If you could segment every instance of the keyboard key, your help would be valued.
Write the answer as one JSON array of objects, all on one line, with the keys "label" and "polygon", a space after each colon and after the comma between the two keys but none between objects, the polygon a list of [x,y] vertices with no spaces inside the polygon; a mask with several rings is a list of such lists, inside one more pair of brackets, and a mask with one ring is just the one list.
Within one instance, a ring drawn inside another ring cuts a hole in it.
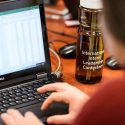
[{"label": "keyboard key", "polygon": [[23,102],[19,100],[15,102],[17,103],[18,104],[24,103]]},{"label": "keyboard key", "polygon": [[22,91],[20,89],[16,89],[15,92],[18,93]]},{"label": "keyboard key", "polygon": [[7,96],[2,97],[5,99],[9,99],[11,97]]},{"label": "keyboard key", "polygon": [[27,91],[27,88],[21,88],[22,91]]},{"label": "keyboard key", "polygon": [[42,96],[38,95],[34,97],[37,99],[42,98],[40,97]]},{"label": "keyboard key", "polygon": [[11,106],[15,106],[17,104],[14,102],[9,103]]},{"label": "keyboard key", "polygon": [[0,102],[4,100],[3,98],[0,98]]},{"label": "keyboard key", "polygon": [[22,99],[22,102],[28,102],[30,100],[26,99]]},{"label": "keyboard key", "polygon": [[36,98],[32,97],[29,97],[28,100],[34,100]]},{"label": "keyboard key", "polygon": [[8,96],[8,93],[2,93],[3,96]]},{"label": "keyboard key", "polygon": [[37,88],[33,88],[34,91],[37,91]]},{"label": "keyboard key", "polygon": [[8,95],[12,98],[17,97],[15,96],[17,95],[13,94]]},{"label": "keyboard key", "polygon": [[8,107],[11,105],[7,104],[3,104],[3,107],[7,108]]},{"label": "keyboard key", "polygon": [[7,108],[2,108],[1,110],[0,108],[1,113],[3,113],[7,111]]},{"label": "keyboard key", "polygon": [[25,95],[24,95],[20,97],[23,97],[21,98],[27,99],[29,97]]},{"label": "keyboard key", "polygon": [[23,88],[22,87],[21,85],[16,87],[19,89]]},{"label": "keyboard key", "polygon": [[0,92],[0,98],[3,97],[3,96]]},{"label": "keyboard key", "polygon": [[37,92],[32,93],[35,95],[36,95],[40,94]]},{"label": "keyboard key", "polygon": [[31,86],[26,87],[30,90],[31,89],[33,89],[33,87]]},{"label": "keyboard key", "polygon": [[40,86],[37,84],[32,85],[36,88],[38,88]]},{"label": "keyboard key", "polygon": [[1,104],[0,106],[0,109],[4,108]]},{"label": "keyboard key", "polygon": [[44,84],[49,84],[55,82],[50,79],[49,79],[45,81],[44,80]]},{"label": "keyboard key", "polygon": [[34,90],[28,90],[29,94],[30,93],[34,92]]},{"label": "keyboard key", "polygon": [[2,103],[7,104],[10,102],[7,100],[3,100]]},{"label": "keyboard key", "polygon": [[38,83],[39,87],[43,86],[43,84],[44,83],[40,82]]},{"label": "keyboard key", "polygon": [[11,102],[16,100],[12,98],[11,98],[8,100]]},{"label": "keyboard key", "polygon": [[15,100],[21,100],[21,97],[16,97]]},{"label": "keyboard key", "polygon": [[41,97],[46,98],[49,96],[45,94],[41,94]]},{"label": "keyboard key", "polygon": [[16,93],[16,96],[20,96],[24,94],[19,93]]},{"label": "keyboard key", "polygon": [[9,90],[9,94],[12,94],[10,95],[15,94],[15,92],[11,90],[10,92]]},{"label": "keyboard key", "polygon": [[52,92],[50,91],[48,92],[44,93],[49,96]]},{"label": "keyboard key", "polygon": [[22,94],[28,94],[28,92],[27,91],[23,91]]},{"label": "keyboard key", "polygon": [[28,94],[26,95],[30,97],[34,96],[32,93],[30,93]]},{"label": "keyboard key", "polygon": [[42,102],[46,99],[43,99],[42,97],[38,99],[41,103]]}]

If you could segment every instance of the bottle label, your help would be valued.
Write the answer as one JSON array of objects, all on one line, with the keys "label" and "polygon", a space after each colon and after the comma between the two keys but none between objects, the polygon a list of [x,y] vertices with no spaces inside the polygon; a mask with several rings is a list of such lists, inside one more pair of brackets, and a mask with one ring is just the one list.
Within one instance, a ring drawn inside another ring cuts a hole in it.
[{"label": "bottle label", "polygon": [[[83,70],[92,70],[93,71],[101,69],[103,67],[103,63],[104,61],[103,60],[104,50],[96,52],[92,52],[82,51],[83,58],[84,57],[83,60]],[[84,58],[86,58],[87,58],[87,60],[85,59],[84,61]]]}]

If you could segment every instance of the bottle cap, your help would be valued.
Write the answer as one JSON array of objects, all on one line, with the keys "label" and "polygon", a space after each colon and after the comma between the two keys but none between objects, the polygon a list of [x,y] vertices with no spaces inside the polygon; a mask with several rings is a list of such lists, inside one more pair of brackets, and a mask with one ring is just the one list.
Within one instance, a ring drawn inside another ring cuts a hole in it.
[{"label": "bottle cap", "polygon": [[103,8],[102,1],[103,0],[80,0],[80,5],[83,7],[91,9],[102,9]]}]

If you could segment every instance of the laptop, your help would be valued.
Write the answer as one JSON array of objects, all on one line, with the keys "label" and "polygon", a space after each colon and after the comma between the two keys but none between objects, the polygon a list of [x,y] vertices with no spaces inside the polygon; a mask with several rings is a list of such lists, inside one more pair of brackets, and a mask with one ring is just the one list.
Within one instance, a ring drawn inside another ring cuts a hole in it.
[{"label": "laptop", "polygon": [[[35,113],[44,123],[47,117],[51,115],[65,113],[67,112],[67,106],[61,103],[56,103],[51,106],[47,111],[41,111],[40,108],[44,100],[48,97],[50,93],[41,94],[37,93],[36,89],[42,86],[47,84],[52,83],[59,81],[61,81],[51,74],[51,70],[49,50],[47,35],[46,28],[44,8],[43,1],[41,0],[1,0],[0,3],[0,60],[0,114],[7,111],[7,109],[12,108],[17,109],[24,113],[27,111],[31,111]],[[4,124],[0,119],[0,125]]]},{"label": "laptop", "polygon": [[44,0],[44,3],[50,5],[55,5],[57,1],[58,0]]},{"label": "laptop", "polygon": [[78,19],[78,10],[80,2],[80,0],[64,0],[64,2],[67,7],[72,15],[73,19],[76,20]]}]

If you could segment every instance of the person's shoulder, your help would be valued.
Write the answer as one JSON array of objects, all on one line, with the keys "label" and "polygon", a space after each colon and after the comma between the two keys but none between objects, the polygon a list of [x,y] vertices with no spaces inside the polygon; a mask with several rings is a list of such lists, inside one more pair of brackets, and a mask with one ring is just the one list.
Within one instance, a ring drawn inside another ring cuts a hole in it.
[{"label": "person's shoulder", "polygon": [[[113,92],[121,91],[122,89],[125,93],[125,78],[117,78],[113,80],[108,82],[104,85],[101,87],[99,91],[103,91],[101,92],[105,91],[109,91],[116,90]],[[98,92],[97,91],[97,93],[98,93]]]},{"label": "person's shoulder", "polygon": [[96,92],[86,104],[83,108],[81,113],[80,114],[77,118],[74,125],[78,124],[79,125],[112,125],[116,125],[120,124],[121,125],[125,125],[125,120],[124,116],[125,112],[125,98],[124,100],[125,94],[125,80],[124,78],[122,79],[116,79],[112,81],[109,82],[99,89],[100,90]]},{"label": "person's shoulder", "polygon": [[107,84],[102,85],[102,87],[100,87],[100,89],[94,94],[93,94],[92,98],[95,98],[96,100],[96,98],[101,101],[103,102],[105,100],[109,100],[116,101],[117,102],[121,100],[119,99],[123,99],[120,101],[124,101],[125,103],[125,100],[123,100],[124,99],[119,97],[125,96],[125,78],[117,78],[113,80],[106,83]]}]

